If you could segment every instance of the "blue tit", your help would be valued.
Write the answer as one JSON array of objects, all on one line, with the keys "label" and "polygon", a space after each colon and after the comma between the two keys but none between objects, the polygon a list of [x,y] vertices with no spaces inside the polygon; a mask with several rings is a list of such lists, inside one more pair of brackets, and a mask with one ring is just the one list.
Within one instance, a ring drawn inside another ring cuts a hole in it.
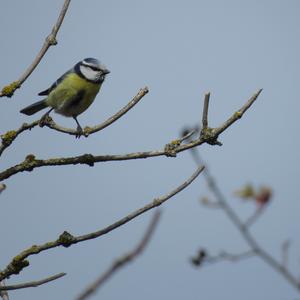
[{"label": "blue tit", "polygon": [[93,102],[106,76],[110,71],[95,58],[85,58],[64,74],[49,88],[39,93],[40,96],[46,96],[46,98],[30,105],[21,110],[20,112],[27,115],[31,115],[50,106],[50,110],[41,118],[43,119],[48,116],[53,109],[55,112],[67,117],[71,117],[77,122],[77,133],[76,137],[80,137],[83,132],[82,128],[77,120],[77,116],[84,112]]}]

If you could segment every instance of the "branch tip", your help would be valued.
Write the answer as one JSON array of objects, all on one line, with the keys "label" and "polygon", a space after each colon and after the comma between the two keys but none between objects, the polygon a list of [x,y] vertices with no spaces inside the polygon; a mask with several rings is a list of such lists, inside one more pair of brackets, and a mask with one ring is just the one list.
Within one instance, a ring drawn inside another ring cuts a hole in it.
[{"label": "branch tip", "polygon": [[209,106],[210,92],[209,92],[205,94],[204,101],[202,117],[202,128],[204,128],[204,129],[208,127],[208,112]]},{"label": "branch tip", "polygon": [[32,281],[20,284],[4,286],[0,286],[0,291],[14,290],[27,288],[32,287],[36,287],[58,279],[66,275],[66,273],[61,273],[54,275],[41,280],[36,281]]},{"label": "branch tip", "polygon": [[50,46],[55,45],[57,44],[56,37],[57,34],[61,26],[71,0],[65,0],[63,6],[61,10],[58,18],[52,29],[51,34],[46,38],[44,43],[42,47],[34,60],[31,64],[17,81],[12,82],[12,83],[5,87],[4,87],[0,93],[0,97],[12,97],[16,89],[20,88],[21,86],[32,73],[34,70],[38,65],[42,59],[49,48]]},{"label": "branch tip", "polygon": [[97,291],[107,279],[108,279],[122,267],[127,264],[133,260],[144,251],[150,240],[156,228],[161,214],[159,210],[156,210],[144,235],[141,240],[132,251],[126,254],[115,260],[107,270],[80,294],[77,300],[83,300],[88,298],[89,296]]}]

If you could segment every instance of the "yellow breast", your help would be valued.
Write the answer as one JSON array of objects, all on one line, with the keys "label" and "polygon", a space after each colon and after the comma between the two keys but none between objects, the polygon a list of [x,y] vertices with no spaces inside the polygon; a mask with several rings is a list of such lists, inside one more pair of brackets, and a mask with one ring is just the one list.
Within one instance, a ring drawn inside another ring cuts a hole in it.
[{"label": "yellow breast", "polygon": [[81,77],[75,73],[70,73],[72,74],[68,74],[48,96],[46,101],[49,106],[54,108],[56,112],[61,114],[65,116],[77,116],[83,112],[91,105],[100,89],[101,84],[91,82]]}]

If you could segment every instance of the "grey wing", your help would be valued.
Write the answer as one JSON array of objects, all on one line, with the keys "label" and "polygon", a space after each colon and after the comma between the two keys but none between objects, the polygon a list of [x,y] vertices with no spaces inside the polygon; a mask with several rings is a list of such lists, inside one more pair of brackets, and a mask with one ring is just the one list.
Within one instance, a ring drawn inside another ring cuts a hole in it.
[{"label": "grey wing", "polygon": [[60,77],[47,89],[37,94],[40,96],[48,95],[48,94],[60,84],[67,75],[73,71],[73,69],[70,70],[65,73]]}]

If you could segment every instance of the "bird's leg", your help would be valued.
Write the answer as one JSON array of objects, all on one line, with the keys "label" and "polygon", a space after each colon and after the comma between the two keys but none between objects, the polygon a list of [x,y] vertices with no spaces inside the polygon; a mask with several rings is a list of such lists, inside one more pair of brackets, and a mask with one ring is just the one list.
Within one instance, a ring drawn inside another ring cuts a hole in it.
[{"label": "bird's leg", "polygon": [[39,126],[42,127],[46,124],[49,123],[48,117],[51,121],[51,118],[49,116],[50,112],[54,109],[52,108],[44,114],[41,118],[39,122]]},{"label": "bird's leg", "polygon": [[83,130],[77,119],[77,117],[73,116],[73,119],[76,121],[77,125],[77,132],[75,137],[78,138],[80,138],[81,135],[83,135]]}]

